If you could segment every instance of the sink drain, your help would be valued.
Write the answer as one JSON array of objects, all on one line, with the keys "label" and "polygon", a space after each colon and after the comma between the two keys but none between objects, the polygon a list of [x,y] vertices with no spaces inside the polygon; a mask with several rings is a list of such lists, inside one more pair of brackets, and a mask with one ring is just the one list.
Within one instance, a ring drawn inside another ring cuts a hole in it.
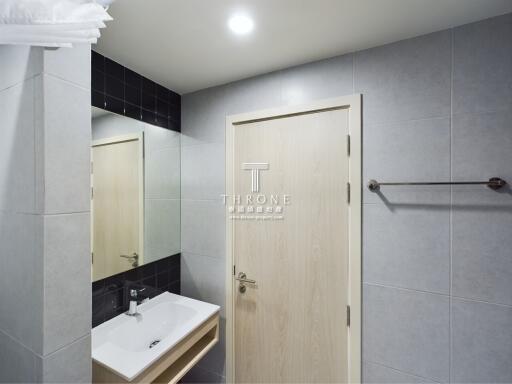
[{"label": "sink drain", "polygon": [[153,348],[155,346],[160,343],[161,340],[155,340],[151,342],[149,346],[149,349]]}]

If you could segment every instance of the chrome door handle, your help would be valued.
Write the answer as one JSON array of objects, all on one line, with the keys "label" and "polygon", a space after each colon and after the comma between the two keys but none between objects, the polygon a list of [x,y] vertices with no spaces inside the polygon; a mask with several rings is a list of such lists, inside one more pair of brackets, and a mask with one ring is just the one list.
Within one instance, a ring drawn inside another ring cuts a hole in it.
[{"label": "chrome door handle", "polygon": [[120,255],[120,257],[130,259],[138,259],[139,257],[140,256],[136,253],[131,254],[133,255]]},{"label": "chrome door handle", "polygon": [[256,284],[256,281],[251,279],[248,279],[245,273],[244,272],[240,272],[236,278],[235,276],[235,280],[239,281],[239,292],[243,294],[246,292],[246,288],[247,289],[245,284]]},{"label": "chrome door handle", "polygon": [[138,263],[139,257],[139,256],[135,251],[131,256],[129,255],[120,255],[121,258],[125,258],[132,262],[132,266],[135,267],[136,267],[140,264]]},{"label": "chrome door handle", "polygon": [[235,278],[236,280],[243,284],[243,283],[252,284],[256,284],[256,281],[251,279],[248,279],[245,273],[243,272],[241,272],[237,275],[239,276]]}]

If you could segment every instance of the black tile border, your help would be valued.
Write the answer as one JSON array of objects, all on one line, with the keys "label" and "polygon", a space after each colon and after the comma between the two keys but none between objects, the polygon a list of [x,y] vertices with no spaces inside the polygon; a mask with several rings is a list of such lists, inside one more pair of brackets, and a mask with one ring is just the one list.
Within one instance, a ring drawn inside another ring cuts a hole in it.
[{"label": "black tile border", "polygon": [[104,56],[93,50],[91,64],[92,68],[91,81],[91,104],[96,107],[177,132],[181,132],[181,99],[180,95]]},{"label": "black tile border", "polygon": [[131,288],[136,287],[144,286],[144,296],[151,298],[165,291],[177,294],[180,294],[181,254],[179,253],[151,263],[146,264],[134,269],[96,281],[92,283],[92,326],[95,327],[128,310],[129,300],[128,293]]}]

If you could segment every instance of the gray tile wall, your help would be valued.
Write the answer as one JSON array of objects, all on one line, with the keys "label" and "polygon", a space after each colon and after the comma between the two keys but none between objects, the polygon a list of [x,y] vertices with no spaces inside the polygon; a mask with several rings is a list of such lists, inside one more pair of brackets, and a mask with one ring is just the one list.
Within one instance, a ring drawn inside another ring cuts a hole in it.
[{"label": "gray tile wall", "polygon": [[[224,280],[225,248],[224,211],[219,196],[224,190],[225,115],[355,93],[363,93],[364,126],[363,179],[444,180],[484,179],[496,175],[512,181],[512,13],[473,24],[285,70],[185,95],[182,106],[182,247],[183,251],[182,286],[183,294],[224,305]],[[510,337],[512,326],[512,194],[510,188],[498,193],[481,187],[439,188],[390,188],[377,195],[364,190],[363,309],[363,379],[368,382],[512,382],[512,341]],[[189,381],[197,380],[217,382],[224,376],[224,350],[222,346],[209,354],[188,377]]]},{"label": "gray tile wall", "polygon": [[90,63],[90,45],[70,49],[48,50],[33,48],[1,46],[0,51],[0,124],[3,136],[0,144],[0,274],[0,382],[90,382],[91,376],[90,342],[91,314],[89,223]]}]

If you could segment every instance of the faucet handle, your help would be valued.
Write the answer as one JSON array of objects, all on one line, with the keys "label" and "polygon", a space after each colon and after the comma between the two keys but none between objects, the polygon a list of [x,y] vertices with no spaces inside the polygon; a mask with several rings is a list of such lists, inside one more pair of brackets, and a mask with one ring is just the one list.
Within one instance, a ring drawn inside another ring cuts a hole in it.
[{"label": "faucet handle", "polygon": [[146,290],[145,286],[144,288],[136,289],[130,289],[130,297],[135,298],[137,298],[139,294],[140,293]]}]

